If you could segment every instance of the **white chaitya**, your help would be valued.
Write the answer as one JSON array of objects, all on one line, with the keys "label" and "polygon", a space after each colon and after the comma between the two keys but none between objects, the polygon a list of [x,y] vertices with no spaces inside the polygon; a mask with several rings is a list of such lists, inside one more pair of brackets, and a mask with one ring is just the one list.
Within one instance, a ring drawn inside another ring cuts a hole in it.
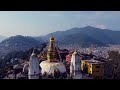
[{"label": "white chaitya", "polygon": [[30,58],[29,63],[28,74],[28,78],[31,79],[39,79],[40,70],[39,67],[39,62],[37,56],[34,52],[34,50]]},{"label": "white chaitya", "polygon": [[80,55],[75,51],[72,55],[70,67],[70,76],[72,77],[76,75],[80,70]]}]

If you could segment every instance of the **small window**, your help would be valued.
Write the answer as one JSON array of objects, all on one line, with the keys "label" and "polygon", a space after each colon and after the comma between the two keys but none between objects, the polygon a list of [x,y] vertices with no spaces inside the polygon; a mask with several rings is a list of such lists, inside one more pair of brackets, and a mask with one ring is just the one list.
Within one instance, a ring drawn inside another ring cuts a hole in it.
[{"label": "small window", "polygon": [[100,66],[96,66],[96,68],[100,68]]}]

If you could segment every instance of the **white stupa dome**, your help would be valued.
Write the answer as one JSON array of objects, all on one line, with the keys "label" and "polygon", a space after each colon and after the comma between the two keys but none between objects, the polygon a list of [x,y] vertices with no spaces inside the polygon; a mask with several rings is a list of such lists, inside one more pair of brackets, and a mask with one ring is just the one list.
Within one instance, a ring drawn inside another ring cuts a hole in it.
[{"label": "white stupa dome", "polygon": [[54,74],[54,72],[57,68],[60,72],[61,73],[65,73],[66,72],[66,68],[64,64],[61,62],[52,62],[44,61],[40,63],[40,67],[42,68],[42,71],[41,71],[43,75],[46,71],[47,74],[52,74],[50,73]]}]

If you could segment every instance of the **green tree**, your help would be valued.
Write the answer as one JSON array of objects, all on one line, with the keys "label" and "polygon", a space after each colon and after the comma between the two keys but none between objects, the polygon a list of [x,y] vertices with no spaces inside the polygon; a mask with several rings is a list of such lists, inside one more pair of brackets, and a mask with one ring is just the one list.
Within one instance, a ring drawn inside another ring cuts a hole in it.
[{"label": "green tree", "polygon": [[115,78],[113,79],[117,78],[117,73],[119,73],[120,71],[120,55],[118,51],[108,51],[108,58],[111,62],[112,70],[112,78]]}]

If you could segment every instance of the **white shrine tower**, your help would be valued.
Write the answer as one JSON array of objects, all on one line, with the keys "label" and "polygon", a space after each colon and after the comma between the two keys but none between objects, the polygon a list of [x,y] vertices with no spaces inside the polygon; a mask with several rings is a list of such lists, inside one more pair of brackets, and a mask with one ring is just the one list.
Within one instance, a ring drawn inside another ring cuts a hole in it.
[{"label": "white shrine tower", "polygon": [[38,58],[36,54],[35,55],[35,51],[34,49],[30,57],[29,63],[28,74],[28,78],[31,79],[39,79],[40,71]]},{"label": "white shrine tower", "polygon": [[70,76],[73,77],[77,75],[79,72],[80,74],[80,56],[76,50],[72,55],[70,66]]}]

